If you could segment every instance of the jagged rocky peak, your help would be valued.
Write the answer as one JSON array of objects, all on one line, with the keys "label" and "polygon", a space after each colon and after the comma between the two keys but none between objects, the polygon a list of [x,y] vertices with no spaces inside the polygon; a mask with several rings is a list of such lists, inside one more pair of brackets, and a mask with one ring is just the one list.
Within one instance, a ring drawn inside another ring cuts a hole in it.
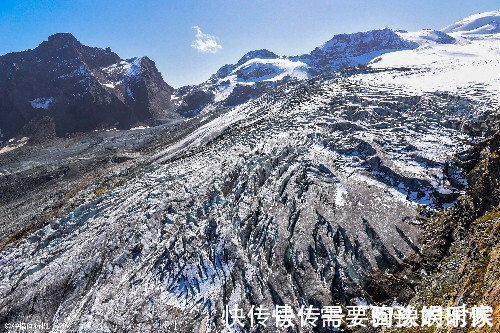
[{"label": "jagged rocky peak", "polygon": [[26,136],[27,125],[33,126],[43,118],[45,123],[52,123],[51,128],[55,128],[55,135],[60,136],[76,132],[83,132],[101,128],[128,128],[137,123],[150,123],[158,118],[167,119],[179,117],[172,110],[170,99],[173,89],[164,80],[151,59],[144,57],[123,60],[109,48],[90,47],[82,44],[71,33],[58,33],[51,36],[34,49],[0,56],[0,93],[3,97],[0,101],[0,122],[4,136],[8,138],[22,134]]},{"label": "jagged rocky peak", "polygon": [[375,30],[350,34],[342,34],[336,35],[324,44],[316,48],[308,55],[301,56],[305,59],[309,59],[310,63],[310,73],[316,75],[325,72],[332,72],[347,66],[354,66],[367,63],[376,57],[388,51],[401,50],[419,47],[417,43],[404,39],[398,33],[388,28],[379,30]]},{"label": "jagged rocky peak", "polygon": [[[42,42],[34,51],[36,55],[46,60],[56,54],[60,57],[71,59],[76,57],[83,61],[88,66],[92,68],[97,67],[104,67],[120,61],[120,57],[108,47],[107,48],[91,47],[83,45],[75,36],[70,33],[57,33],[48,37],[47,41]],[[57,61],[58,57],[54,60]]]}]

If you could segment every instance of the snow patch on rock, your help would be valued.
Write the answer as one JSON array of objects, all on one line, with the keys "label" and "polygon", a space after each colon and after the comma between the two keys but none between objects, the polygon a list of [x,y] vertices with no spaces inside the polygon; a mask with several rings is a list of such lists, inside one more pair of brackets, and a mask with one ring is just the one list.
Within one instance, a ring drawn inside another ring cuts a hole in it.
[{"label": "snow patch on rock", "polygon": [[45,109],[45,110],[49,109],[50,106],[55,103],[56,99],[53,97],[40,97],[30,101],[31,106],[36,109]]}]

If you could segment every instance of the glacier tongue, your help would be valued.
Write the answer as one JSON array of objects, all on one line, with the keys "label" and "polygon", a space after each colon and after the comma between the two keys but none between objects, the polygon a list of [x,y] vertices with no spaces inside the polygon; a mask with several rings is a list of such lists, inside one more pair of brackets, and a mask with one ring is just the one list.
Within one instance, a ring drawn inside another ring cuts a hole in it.
[{"label": "glacier tongue", "polygon": [[408,255],[418,255],[419,220],[414,218],[421,206],[430,209],[452,205],[460,189],[460,173],[450,172],[449,157],[464,146],[458,138],[468,139],[459,126],[477,105],[472,101],[442,94],[413,95],[398,90],[372,87],[346,79],[314,80],[290,83],[221,115],[151,158],[154,168],[134,180],[82,206],[63,218],[57,219],[19,243],[2,251],[0,259],[0,309],[11,309],[21,305],[15,314],[1,310],[0,315],[32,321],[53,318],[53,329],[64,328],[74,331],[106,331],[116,329],[140,328],[145,331],[198,329],[202,325],[216,331],[222,330],[221,312],[227,301],[246,307],[255,304],[324,304],[347,303],[353,297],[368,303],[375,301],[365,285],[372,270],[399,271]]}]

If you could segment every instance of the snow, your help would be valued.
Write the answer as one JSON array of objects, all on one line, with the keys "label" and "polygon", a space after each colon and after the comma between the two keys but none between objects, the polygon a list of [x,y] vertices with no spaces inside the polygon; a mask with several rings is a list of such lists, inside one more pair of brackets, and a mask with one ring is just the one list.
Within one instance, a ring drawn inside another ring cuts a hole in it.
[{"label": "snow", "polygon": [[31,101],[30,102],[33,108],[38,109],[43,109],[47,110],[50,106],[52,104],[55,102],[55,98],[53,97],[40,97],[42,98],[37,98]]},{"label": "snow", "polygon": [[137,57],[131,59],[127,61],[128,65],[126,66],[125,75],[128,77],[133,78],[137,78],[140,76],[141,72],[141,66],[143,57]]},{"label": "snow", "polygon": [[111,65],[106,67],[101,68],[101,70],[109,74],[113,74],[119,72],[121,72],[129,68],[130,66],[130,65],[127,61],[123,60],[122,61],[116,64]]},{"label": "snow", "polygon": [[[450,80],[445,87],[437,82],[419,82],[421,75],[428,81],[434,76],[455,75],[461,70],[476,69],[482,62],[494,72],[498,41],[488,37],[469,39],[453,33],[454,42],[443,44],[441,33],[427,30],[410,35],[421,45],[418,49],[371,55],[359,59],[377,58],[369,65],[379,73],[359,74],[354,80],[368,81],[369,85],[353,83],[350,78],[319,78],[306,82],[295,81],[284,84],[283,89],[236,106],[227,112],[210,117],[189,134],[183,135],[152,159],[169,163],[152,163],[144,172],[61,218],[55,218],[29,236],[3,251],[0,268],[0,295],[14,304],[27,304],[60,287],[60,280],[75,277],[74,293],[61,302],[53,320],[56,328],[71,324],[75,329],[101,331],[109,329],[96,323],[101,318],[121,318],[123,322],[156,314],[168,314],[166,321],[207,313],[213,318],[220,315],[221,304],[248,304],[247,285],[241,283],[243,274],[252,290],[259,290],[259,280],[268,278],[275,267],[266,264],[264,243],[276,248],[294,244],[290,249],[298,265],[306,261],[308,247],[315,242],[310,236],[319,213],[337,229],[339,249],[331,242],[325,242],[328,253],[334,254],[341,282],[363,271],[353,258],[348,241],[367,256],[368,263],[376,267],[379,246],[406,256],[418,235],[406,218],[415,216],[419,204],[432,208],[438,204],[436,191],[449,194],[443,170],[447,157],[467,147],[465,137],[454,127],[434,126],[436,117],[456,119],[447,112],[440,113],[443,97],[437,94],[418,94],[419,90],[428,91],[471,88],[469,78]],[[247,61],[237,70],[248,74],[263,67],[275,71],[258,77],[267,81],[301,66],[288,59],[277,59]],[[246,245],[242,245],[240,231],[246,220],[254,224]],[[131,64],[126,62],[113,69],[122,77]],[[379,237],[376,246],[367,231],[368,222]],[[230,70],[234,79],[221,90],[225,94],[240,78]],[[311,285],[329,284],[311,274]],[[298,222],[289,234],[291,217],[296,217]],[[272,300],[265,289],[257,298]],[[330,235],[330,223],[318,235]],[[279,290],[293,290],[293,284],[284,284]],[[354,299],[355,304],[368,304],[363,297]],[[212,223],[216,224],[217,236],[211,235]],[[135,258],[136,243],[141,245],[140,254]],[[240,84],[255,84],[247,77]],[[408,67],[409,71],[397,71],[396,67]],[[462,107],[460,99],[452,105]],[[471,81],[477,86],[483,81]],[[405,95],[403,89],[413,90]]]},{"label": "snow", "polygon": [[396,32],[400,37],[406,40],[414,42],[421,46],[425,46],[431,44],[440,43],[438,44],[447,43],[451,43],[455,41],[453,37],[441,31],[427,29],[417,31],[413,32]]},{"label": "snow", "polygon": [[388,53],[401,51],[401,49],[383,49],[385,50],[380,50],[371,52],[355,57],[354,56],[351,60],[351,65],[363,65],[368,63],[374,59],[381,56],[382,55]]},{"label": "snow", "polygon": [[[202,85],[200,89],[214,94],[214,102],[222,102],[231,95],[237,85],[250,86],[258,82],[276,82],[288,77],[300,80],[309,78],[319,71],[334,71],[347,65],[367,65],[378,72],[355,75],[354,79],[378,86],[396,87],[410,93],[441,92],[475,94],[476,101],[499,102],[500,82],[498,77],[500,56],[498,48],[500,37],[493,32],[499,32],[500,10],[471,16],[442,30],[425,29],[413,32],[385,29],[352,34],[337,35],[309,54],[290,57],[280,57],[271,52],[253,51],[244,56],[236,65],[225,65],[209,80]],[[210,112],[206,107],[200,113]],[[377,46],[369,46],[375,41]]]},{"label": "snow", "polygon": [[[103,86],[107,87],[112,89],[128,80],[140,78],[141,70],[142,57],[137,57],[127,60],[123,60],[118,63],[106,67],[102,67],[101,70],[108,75],[108,82],[102,83]],[[131,93],[127,87],[127,94],[131,97],[133,97]]]},{"label": "snow", "polygon": [[9,144],[4,147],[0,149],[0,154],[7,153],[7,152],[12,151],[19,148],[23,146],[28,142],[29,138],[30,137],[23,137],[17,141],[14,139],[9,140]]},{"label": "snow", "polygon": [[470,16],[464,19],[442,29],[442,31],[447,33],[458,32],[462,32],[466,34],[491,34],[500,32],[500,11],[496,11],[486,12]]},{"label": "snow", "polygon": [[336,188],[335,197],[335,206],[338,207],[346,206],[347,202],[345,198],[348,194],[348,192],[345,187],[341,184],[338,184],[338,187]]},{"label": "snow", "polygon": [[139,126],[135,127],[129,129],[131,130],[140,130],[150,128],[149,126]]},{"label": "snow", "polygon": [[130,97],[135,100],[135,97],[133,96],[133,92],[131,91],[130,86],[127,85],[126,90],[127,95]]},{"label": "snow", "polygon": [[310,77],[307,71],[309,66],[302,61],[285,58],[253,58],[234,68],[227,76],[218,80],[219,89],[215,92],[214,102],[225,100],[232,92],[237,84],[244,85],[252,85],[258,82],[275,82],[288,77],[301,80]]},{"label": "snow", "polygon": [[103,85],[107,87],[112,89],[115,88],[118,83],[116,82],[112,82],[108,83],[104,83]]},{"label": "snow", "polygon": [[[458,42],[450,44],[442,44],[433,42],[431,38],[427,38],[432,32],[426,34],[418,33],[401,33],[408,38],[422,44],[417,49],[405,50],[384,54],[369,63],[370,68],[385,70],[377,73],[359,74],[352,78],[375,85],[384,84],[390,86],[397,86],[402,89],[414,93],[441,91],[458,93],[474,89],[472,97],[479,101],[486,99],[492,102],[496,105],[500,104],[499,98],[500,94],[500,51],[498,47],[500,40],[500,34],[469,39],[465,38],[458,33],[451,34]],[[397,68],[407,68],[406,72],[395,70]]]},{"label": "snow", "polygon": [[286,59],[280,58],[282,59],[252,59],[236,68],[233,72],[240,70],[245,74],[249,74],[256,69],[268,69],[274,71],[270,74],[253,78],[247,80],[238,78],[239,82],[273,81],[277,81],[282,79],[287,76],[293,77],[299,79],[304,79],[308,77],[307,72],[307,65],[303,62]]},{"label": "snow", "polygon": [[63,78],[78,77],[85,77],[89,75],[88,71],[85,65],[81,65],[76,69],[71,72],[71,73],[59,76],[58,78],[65,79]]}]

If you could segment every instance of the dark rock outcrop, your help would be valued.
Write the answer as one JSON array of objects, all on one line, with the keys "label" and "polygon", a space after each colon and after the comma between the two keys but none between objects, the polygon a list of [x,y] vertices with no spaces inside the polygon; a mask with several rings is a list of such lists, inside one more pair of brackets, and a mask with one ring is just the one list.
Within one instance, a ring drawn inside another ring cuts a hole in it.
[{"label": "dark rock outcrop", "polygon": [[[6,54],[0,57],[0,128],[5,140],[20,134],[28,129],[27,125],[42,128],[38,123],[46,123],[48,118],[55,126],[55,135],[60,136],[76,132],[83,132],[106,127],[128,128],[136,123],[146,123],[158,118],[174,118],[179,116],[171,111],[170,96],[174,89],[164,82],[153,61],[146,57],[123,60],[108,48],[104,49],[85,46],[69,33],[58,33],[50,37],[34,49]],[[49,130],[45,135],[54,134]]]}]

